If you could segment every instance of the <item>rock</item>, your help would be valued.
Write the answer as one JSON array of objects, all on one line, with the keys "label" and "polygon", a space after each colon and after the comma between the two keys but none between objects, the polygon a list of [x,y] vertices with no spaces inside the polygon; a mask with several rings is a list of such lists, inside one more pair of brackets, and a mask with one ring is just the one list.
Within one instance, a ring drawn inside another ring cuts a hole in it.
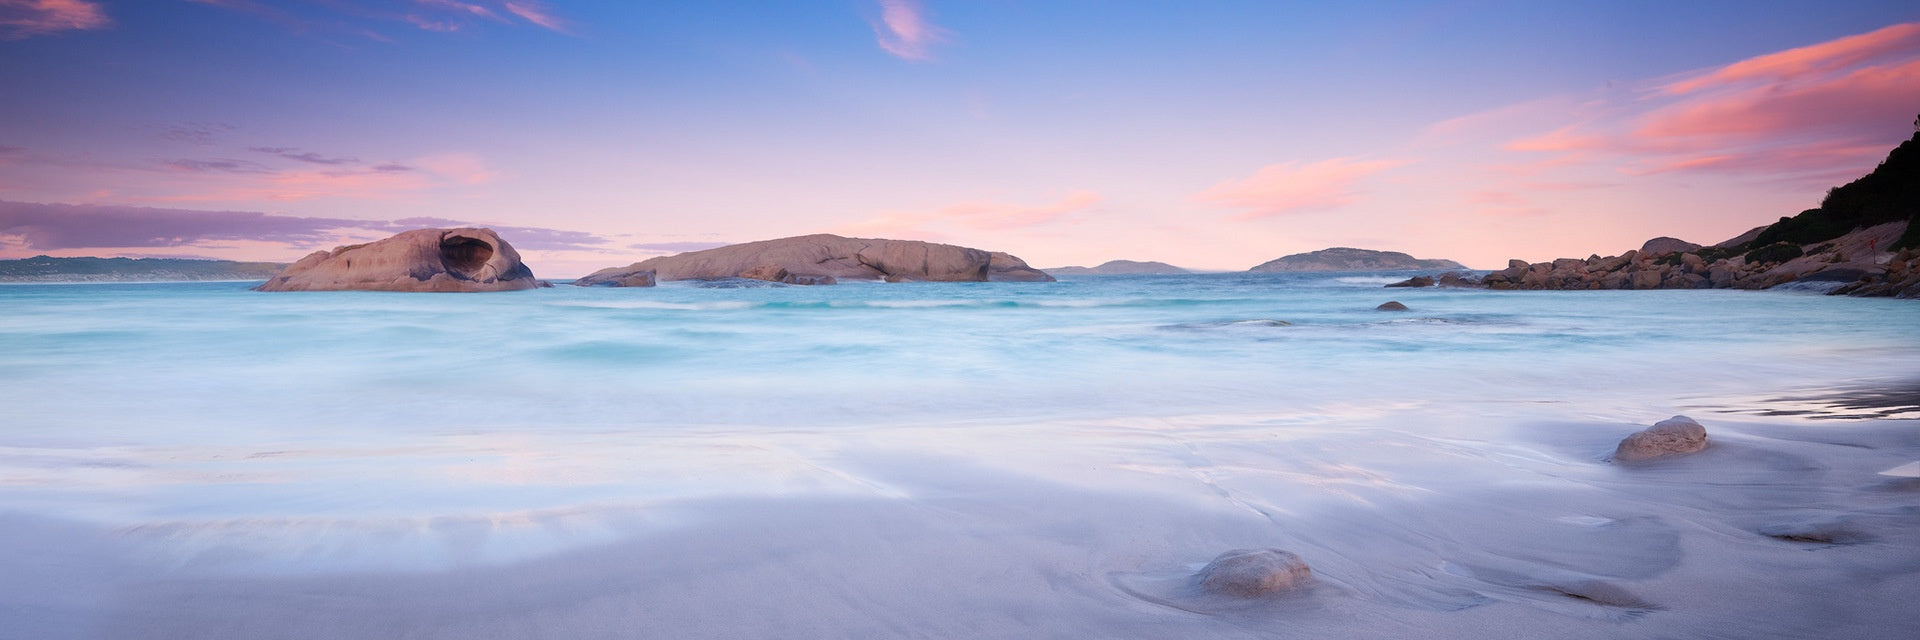
[{"label": "rock", "polygon": [[1040,270],[1030,267],[1021,259],[1004,252],[991,252],[987,274],[987,280],[997,282],[1052,282],[1056,279]]},{"label": "rock", "polygon": [[1661,421],[1646,429],[1632,434],[1620,442],[1613,457],[1616,462],[1634,462],[1674,455],[1689,454],[1703,450],[1707,445],[1707,435],[1703,426],[1686,416],[1675,416],[1669,419]]},{"label": "rock", "polygon": [[791,276],[786,269],[775,265],[759,265],[740,272],[736,277],[776,282],[783,282]]},{"label": "rock", "polygon": [[787,273],[777,281],[795,284],[832,284],[843,278],[892,281],[1007,281],[1042,282],[1054,279],[1011,255],[957,246],[917,241],[847,238],[827,233],[739,244],[648,259],[628,266],[603,269],[574,282],[583,286],[607,284],[617,286],[621,279],[641,271],[655,271],[659,280],[703,280],[739,277],[751,271],[760,276],[774,276],[781,269]]},{"label": "rock", "polygon": [[1196,574],[1200,587],[1208,593],[1246,598],[1255,597],[1292,590],[1304,586],[1312,577],[1309,566],[1296,554],[1278,549],[1240,549],[1226,552],[1218,556]]},{"label": "rock", "polygon": [[1645,270],[1641,271],[1634,271],[1629,274],[1629,284],[1631,289],[1655,289],[1659,288],[1662,280],[1660,271],[1655,270]]},{"label": "rock", "polygon": [[1678,252],[1688,252],[1700,249],[1700,245],[1669,237],[1658,237],[1649,240],[1638,250],[1641,255],[1655,256]]},{"label": "rock", "polygon": [[837,280],[833,276],[817,275],[793,275],[789,274],[783,281],[790,284],[806,286],[832,285],[837,284]]},{"label": "rock", "polygon": [[490,229],[480,228],[414,229],[368,244],[339,247],[331,251],[316,252],[293,264],[254,290],[267,292],[349,290],[428,292],[469,292],[523,290],[542,286],[512,247]]},{"label": "rock", "polygon": [[1480,286],[1481,280],[1470,273],[1462,272],[1449,272],[1440,275],[1437,281],[1437,285],[1443,287],[1465,287]]},{"label": "rock", "polygon": [[1425,276],[1416,276],[1403,281],[1385,285],[1385,287],[1400,287],[1413,288],[1434,286],[1435,282],[1434,278]]},{"label": "rock", "polygon": [[1336,247],[1307,253],[1289,255],[1266,262],[1248,269],[1253,272],[1305,272],[1350,271],[1427,270],[1466,269],[1464,265],[1450,260],[1438,259],[1417,259],[1407,254],[1398,252],[1367,250],[1343,247]]},{"label": "rock", "polygon": [[1397,301],[1390,301],[1377,306],[1374,310],[1383,311],[1407,311],[1410,309],[1405,305]]}]

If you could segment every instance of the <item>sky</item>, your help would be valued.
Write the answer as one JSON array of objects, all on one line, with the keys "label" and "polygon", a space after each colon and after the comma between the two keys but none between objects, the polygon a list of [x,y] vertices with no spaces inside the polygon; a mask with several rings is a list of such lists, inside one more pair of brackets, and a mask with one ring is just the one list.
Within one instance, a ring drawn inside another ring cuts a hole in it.
[{"label": "sky", "polygon": [[417,227],[478,225],[497,229],[540,277],[568,277],[678,251],[810,233],[925,240],[1010,252],[1040,267],[1151,259],[1196,269],[1240,270],[1283,255],[1339,246],[1396,251],[1499,269],[1509,260],[1620,254],[1657,235],[1710,244],[1817,205],[1826,190],[1865,173],[1914,130],[1920,109],[1920,5],[1906,1],[1308,2],[928,0],[669,2],[527,0],[0,0],[0,256],[171,256],[280,261]]}]

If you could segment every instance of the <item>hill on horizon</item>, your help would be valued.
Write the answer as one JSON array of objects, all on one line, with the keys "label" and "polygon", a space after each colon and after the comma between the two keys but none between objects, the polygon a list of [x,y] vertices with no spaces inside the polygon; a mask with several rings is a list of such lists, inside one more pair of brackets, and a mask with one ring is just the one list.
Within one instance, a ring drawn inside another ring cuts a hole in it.
[{"label": "hill on horizon", "polygon": [[1249,268],[1249,272],[1304,272],[1349,271],[1428,270],[1468,269],[1456,261],[1444,259],[1419,259],[1402,252],[1369,250],[1345,247],[1335,247],[1306,253],[1288,255]]},{"label": "hill on horizon", "polygon": [[116,258],[83,257],[61,258],[41,255],[22,259],[0,260],[0,282],[126,282],[151,281],[263,280],[272,277],[288,265],[281,263],[175,258]]},{"label": "hill on horizon", "polygon": [[1049,274],[1060,275],[1141,275],[1186,274],[1193,273],[1190,270],[1162,262],[1152,261],[1112,260],[1093,267],[1070,266],[1041,269]]}]

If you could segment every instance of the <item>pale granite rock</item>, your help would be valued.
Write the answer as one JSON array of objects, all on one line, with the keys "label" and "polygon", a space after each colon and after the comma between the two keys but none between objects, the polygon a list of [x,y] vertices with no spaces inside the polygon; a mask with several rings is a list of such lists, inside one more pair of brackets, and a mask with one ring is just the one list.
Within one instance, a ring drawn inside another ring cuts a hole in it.
[{"label": "pale granite rock", "polygon": [[345,246],[308,255],[255,289],[267,292],[349,290],[429,292],[469,292],[523,290],[542,286],[512,247],[490,229],[481,228],[417,229],[364,245]]}]

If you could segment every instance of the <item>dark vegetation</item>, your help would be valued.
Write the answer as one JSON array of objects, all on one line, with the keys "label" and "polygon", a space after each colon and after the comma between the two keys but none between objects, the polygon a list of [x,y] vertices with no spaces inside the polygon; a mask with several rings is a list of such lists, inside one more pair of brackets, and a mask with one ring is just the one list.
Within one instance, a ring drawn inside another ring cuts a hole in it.
[{"label": "dark vegetation", "polygon": [[1897,147],[1874,171],[1845,185],[1831,189],[1818,208],[1810,209],[1790,218],[1784,217],[1763,231],[1751,242],[1735,249],[1757,251],[1779,243],[1805,245],[1836,238],[1857,228],[1904,220],[1908,222],[1906,230],[1890,249],[1897,249],[1920,246],[1920,131]]}]

